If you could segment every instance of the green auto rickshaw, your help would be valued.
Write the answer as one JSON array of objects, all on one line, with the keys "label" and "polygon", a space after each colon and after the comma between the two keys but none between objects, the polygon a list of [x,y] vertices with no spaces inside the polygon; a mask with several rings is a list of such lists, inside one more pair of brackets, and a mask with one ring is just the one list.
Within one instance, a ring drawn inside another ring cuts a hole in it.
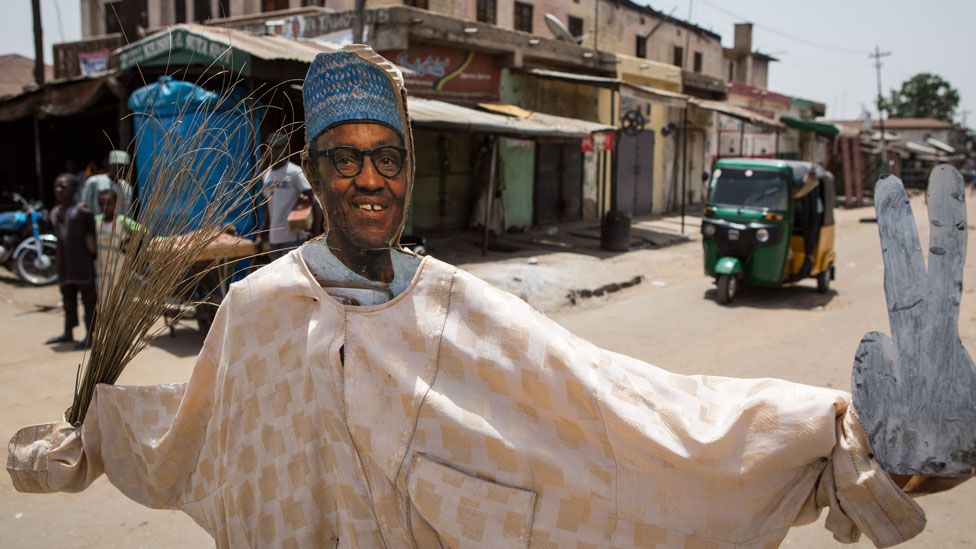
[{"label": "green auto rickshaw", "polygon": [[807,278],[816,278],[818,292],[826,293],[835,276],[834,219],[835,188],[832,174],[811,162],[739,158],[725,158],[715,162],[708,184],[708,199],[702,220],[705,273],[710,277],[714,277],[718,288],[718,301],[724,304],[731,303],[742,283],[758,286],[786,286]]}]

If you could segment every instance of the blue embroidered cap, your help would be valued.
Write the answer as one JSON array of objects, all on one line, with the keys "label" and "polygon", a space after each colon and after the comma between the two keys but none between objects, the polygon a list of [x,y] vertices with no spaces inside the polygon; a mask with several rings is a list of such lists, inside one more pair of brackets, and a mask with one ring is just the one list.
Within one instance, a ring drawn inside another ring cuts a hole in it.
[{"label": "blue embroidered cap", "polygon": [[[310,66],[302,86],[306,123],[306,144],[310,142],[328,128],[338,123],[359,120],[375,121],[385,124],[398,132],[401,137],[406,137],[406,118],[401,96],[402,77],[393,65],[370,50],[362,55],[356,50],[348,50],[317,54]],[[369,49],[361,46],[364,51]]]}]

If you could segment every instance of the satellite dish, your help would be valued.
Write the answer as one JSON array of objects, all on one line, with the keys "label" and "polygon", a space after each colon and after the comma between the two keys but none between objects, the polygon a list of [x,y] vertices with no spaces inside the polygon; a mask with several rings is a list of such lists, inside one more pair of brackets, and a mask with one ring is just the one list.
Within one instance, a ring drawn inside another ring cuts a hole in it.
[{"label": "satellite dish", "polygon": [[544,20],[547,26],[556,39],[562,41],[566,41],[575,44],[579,44],[579,39],[573,36],[563,23],[555,16],[547,13],[544,17]]}]

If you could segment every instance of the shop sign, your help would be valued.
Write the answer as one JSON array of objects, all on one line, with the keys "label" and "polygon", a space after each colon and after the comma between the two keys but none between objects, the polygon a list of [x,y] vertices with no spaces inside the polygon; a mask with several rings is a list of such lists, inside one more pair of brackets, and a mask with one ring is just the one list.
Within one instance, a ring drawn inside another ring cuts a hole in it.
[{"label": "shop sign", "polygon": [[[336,13],[319,13],[293,16],[289,18],[274,20],[263,19],[244,22],[227,24],[228,27],[245,30],[259,34],[265,34],[267,28],[265,22],[271,22],[280,23],[271,26],[271,32],[295,39],[315,38],[352,28],[355,18],[355,12],[350,10]],[[365,25],[369,26],[390,22],[390,10],[380,9],[366,11]]]},{"label": "shop sign", "polygon": [[[604,151],[612,151],[615,143],[615,132],[611,131],[604,132],[596,132],[583,139],[584,143],[584,152],[590,152],[591,150]],[[586,140],[590,140],[591,145],[591,149],[586,149]]]},{"label": "shop sign", "polygon": [[476,52],[425,44],[418,44],[406,50],[394,50],[381,52],[383,56],[412,73],[404,75],[405,84],[410,94],[416,95],[465,100],[497,100],[500,83],[500,72],[492,56]]},{"label": "shop sign", "polygon": [[78,57],[79,67],[81,75],[86,75],[106,71],[108,68],[108,64],[110,53],[108,49],[91,52],[79,52]]}]

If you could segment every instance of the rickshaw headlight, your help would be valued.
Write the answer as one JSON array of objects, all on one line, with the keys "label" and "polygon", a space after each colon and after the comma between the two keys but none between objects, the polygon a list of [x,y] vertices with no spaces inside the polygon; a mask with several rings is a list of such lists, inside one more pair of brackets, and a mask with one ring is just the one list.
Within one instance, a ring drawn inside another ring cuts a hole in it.
[{"label": "rickshaw headlight", "polygon": [[766,243],[769,239],[769,233],[767,229],[758,229],[756,233],[756,240],[760,243]]},{"label": "rickshaw headlight", "polygon": [[714,236],[716,229],[715,225],[711,223],[706,223],[703,227],[703,235],[710,237]]}]

